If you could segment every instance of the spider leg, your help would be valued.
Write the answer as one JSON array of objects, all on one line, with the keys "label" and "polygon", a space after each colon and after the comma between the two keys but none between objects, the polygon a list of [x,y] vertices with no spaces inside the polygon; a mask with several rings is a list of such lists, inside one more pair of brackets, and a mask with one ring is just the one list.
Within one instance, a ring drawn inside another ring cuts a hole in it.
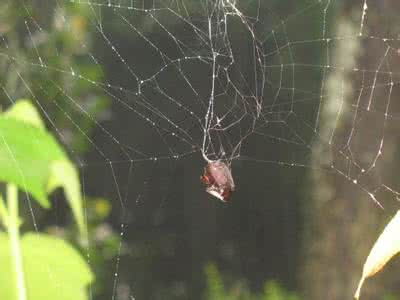
[{"label": "spider leg", "polygon": [[202,183],[206,185],[210,185],[210,180],[208,176],[200,176],[200,179]]},{"label": "spider leg", "polygon": [[229,188],[225,187],[222,191],[221,195],[223,199],[222,201],[225,202],[229,202],[231,194],[231,192]]}]

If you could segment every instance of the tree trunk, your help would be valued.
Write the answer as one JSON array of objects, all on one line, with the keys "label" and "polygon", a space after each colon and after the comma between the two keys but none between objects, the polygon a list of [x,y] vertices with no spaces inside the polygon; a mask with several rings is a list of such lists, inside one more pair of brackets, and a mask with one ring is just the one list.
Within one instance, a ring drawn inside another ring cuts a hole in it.
[{"label": "tree trunk", "polygon": [[[332,37],[336,37],[326,42],[327,58],[322,64],[329,67],[324,69],[323,92],[317,138],[313,144],[312,162],[317,168],[312,171],[310,185],[310,199],[304,209],[305,228],[303,270],[300,275],[305,299],[352,299],[358,280],[361,275],[363,263],[384,225],[395,212],[393,199],[397,195],[386,188],[383,184],[393,187],[399,186],[394,179],[398,173],[394,161],[400,122],[392,117],[400,111],[400,106],[396,100],[399,93],[395,85],[398,80],[399,59],[395,48],[383,38],[398,38],[392,25],[400,8],[396,0],[369,3],[362,23],[363,2],[349,1],[336,12]],[[385,275],[381,275],[367,281],[361,296],[364,299],[382,299],[389,289],[389,283],[382,280]],[[386,209],[380,209],[375,200],[379,201]],[[395,279],[396,275],[392,272],[389,278]]]}]

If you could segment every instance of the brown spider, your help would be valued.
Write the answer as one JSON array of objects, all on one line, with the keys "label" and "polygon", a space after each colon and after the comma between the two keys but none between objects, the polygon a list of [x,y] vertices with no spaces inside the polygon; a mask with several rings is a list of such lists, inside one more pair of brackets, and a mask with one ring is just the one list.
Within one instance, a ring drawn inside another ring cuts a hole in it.
[{"label": "brown spider", "polygon": [[204,170],[204,174],[199,178],[206,187],[206,191],[210,194],[214,196],[224,202],[229,202],[232,190],[234,192],[235,187],[230,168],[224,163],[218,160],[216,161],[209,161]]}]

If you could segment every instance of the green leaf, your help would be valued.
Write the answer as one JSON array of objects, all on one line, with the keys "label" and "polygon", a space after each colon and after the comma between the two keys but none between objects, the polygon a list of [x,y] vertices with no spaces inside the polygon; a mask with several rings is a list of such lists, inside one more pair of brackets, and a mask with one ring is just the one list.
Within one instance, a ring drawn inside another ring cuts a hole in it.
[{"label": "green leaf", "polygon": [[207,279],[207,298],[211,300],[225,299],[226,298],[225,291],[221,276],[218,270],[214,264],[208,263],[205,268],[205,271]]},{"label": "green leaf", "polygon": [[[23,267],[27,292],[27,300],[87,300],[87,294],[86,289],[89,283],[93,282],[93,276],[87,264],[78,252],[64,241],[60,239],[44,234],[25,234],[21,240],[21,244],[23,259]],[[12,265],[12,259],[10,251],[9,240],[6,234],[0,232],[0,263],[2,274],[0,282],[0,299],[16,300],[16,287],[14,280]]]},{"label": "green leaf", "polygon": [[31,193],[34,197],[42,206],[47,208],[50,206],[45,189],[50,173],[49,167],[52,162],[65,159],[65,155],[53,137],[43,130],[23,122],[5,117],[0,117],[0,181],[14,183],[22,190]]},{"label": "green leaf", "polygon": [[280,284],[274,281],[269,281],[265,283],[264,288],[264,295],[263,299],[266,300],[298,300],[297,296],[288,292],[284,289],[282,288]]},{"label": "green leaf", "polygon": [[45,130],[43,122],[34,106],[28,100],[22,100],[16,102],[10,109],[0,115],[0,181],[17,185],[20,190],[30,193],[43,207],[49,208],[50,204],[47,196],[58,187],[62,187],[65,192],[66,198],[70,206],[82,237],[86,240],[82,203],[81,190],[78,171],[70,161],[67,155],[52,135]]},{"label": "green leaf", "polygon": [[20,99],[22,100],[19,100],[4,113],[4,116],[12,118],[18,120],[23,121],[30,124],[44,129],[46,127],[45,126],[38,112],[35,107],[31,104],[29,100],[24,99]]}]

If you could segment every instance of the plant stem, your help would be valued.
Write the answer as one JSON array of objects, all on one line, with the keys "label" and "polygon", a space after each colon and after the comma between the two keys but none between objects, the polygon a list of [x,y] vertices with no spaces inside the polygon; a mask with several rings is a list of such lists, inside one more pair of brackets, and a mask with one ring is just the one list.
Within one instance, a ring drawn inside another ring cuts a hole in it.
[{"label": "plant stem", "polygon": [[8,216],[7,207],[6,209],[5,204],[2,196],[0,192],[0,223],[5,227],[3,228],[7,228],[7,222]]},{"label": "plant stem", "polygon": [[7,200],[9,216],[7,225],[8,233],[10,241],[10,245],[11,255],[13,259],[15,280],[17,289],[17,300],[25,300],[27,299],[24,279],[24,275],[22,261],[22,255],[20,241],[19,229],[18,206],[18,191],[16,186],[12,184],[7,184]]}]

